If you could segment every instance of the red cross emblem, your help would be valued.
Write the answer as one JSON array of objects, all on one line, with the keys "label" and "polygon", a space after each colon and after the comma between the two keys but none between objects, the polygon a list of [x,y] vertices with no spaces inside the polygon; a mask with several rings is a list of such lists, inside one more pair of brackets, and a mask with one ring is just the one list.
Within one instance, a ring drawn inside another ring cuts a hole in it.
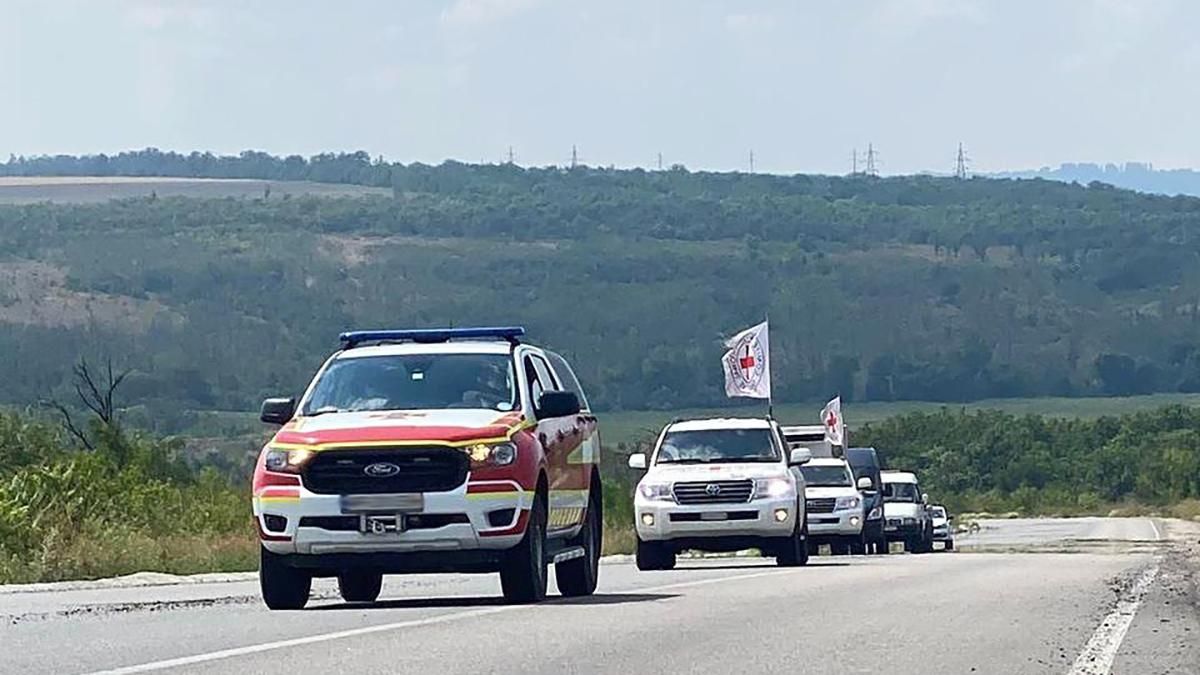
[{"label": "red cross emblem", "polygon": [[754,368],[756,361],[751,352],[749,343],[747,343],[745,347],[745,355],[740,358],[738,363],[740,368],[745,371],[744,376],[749,378],[749,371]]},{"label": "red cross emblem", "polygon": [[838,421],[836,414],[832,411],[830,411],[827,418],[826,417],[825,423],[828,429],[835,429]]}]

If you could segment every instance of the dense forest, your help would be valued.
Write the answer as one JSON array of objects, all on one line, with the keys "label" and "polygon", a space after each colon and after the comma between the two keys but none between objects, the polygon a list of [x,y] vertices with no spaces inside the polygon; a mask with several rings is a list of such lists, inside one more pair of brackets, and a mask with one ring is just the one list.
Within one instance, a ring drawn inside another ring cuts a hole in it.
[{"label": "dense forest", "polygon": [[447,164],[436,166],[390,164],[362,153],[280,158],[249,152],[236,157],[144,151],[113,156],[11,159],[0,172],[15,175],[150,175],[339,182],[392,187],[392,196],[333,198],[271,196],[236,199],[137,198],[99,204],[0,205],[0,403],[25,404],[68,393],[70,366],[80,355],[109,356],[132,371],[124,395],[161,431],[185,426],[190,409],[253,409],[263,395],[297,392],[346,327],[525,323],[534,339],[571,357],[596,407],[610,410],[716,405],[724,400],[718,364],[722,338],[770,313],[777,399],[815,401],[838,391],[847,399],[963,401],[989,397],[1200,391],[1200,201],[1038,180],[793,176],[600,169]]}]

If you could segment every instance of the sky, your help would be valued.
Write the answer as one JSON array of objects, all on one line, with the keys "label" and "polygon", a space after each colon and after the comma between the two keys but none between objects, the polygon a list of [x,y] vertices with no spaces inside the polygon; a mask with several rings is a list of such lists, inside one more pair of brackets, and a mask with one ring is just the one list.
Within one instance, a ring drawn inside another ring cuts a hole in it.
[{"label": "sky", "polygon": [[567,164],[574,146],[584,164],[622,167],[682,164],[692,169],[748,170],[752,152],[757,171],[846,173],[853,153],[874,145],[883,174],[952,170],[958,143],[963,143],[975,171],[1017,170],[1071,162],[1149,161],[1158,167],[1200,167],[1200,39],[1200,3],[1193,0],[730,0],[487,0],[303,1],[4,0],[0,5],[0,156],[108,152],[149,147],[234,153],[250,148],[283,155],[362,150],[395,162],[503,161],[510,146],[519,165]]}]

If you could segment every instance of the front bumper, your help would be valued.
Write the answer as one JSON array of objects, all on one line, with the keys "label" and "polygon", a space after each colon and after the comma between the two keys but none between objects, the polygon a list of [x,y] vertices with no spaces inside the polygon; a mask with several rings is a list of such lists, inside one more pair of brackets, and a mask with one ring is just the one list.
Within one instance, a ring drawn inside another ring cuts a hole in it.
[{"label": "front bumper", "polygon": [[[418,512],[404,514],[405,522],[413,525],[403,531],[372,534],[360,532],[357,523],[359,515],[343,512],[341,495],[316,494],[300,486],[274,486],[263,488],[253,499],[253,512],[263,546],[274,553],[284,555],[336,556],[350,554],[391,554],[503,550],[516,545],[522,538],[534,495],[514,481],[468,481],[451,491],[422,493],[423,503]],[[488,519],[496,519],[497,515],[508,516],[494,525]],[[279,528],[281,518],[287,523]]]},{"label": "front bumper", "polygon": [[948,527],[935,527],[933,530],[933,539],[936,541],[953,541],[953,534]]},{"label": "front bumper", "polygon": [[829,536],[834,537],[849,537],[856,538],[861,536],[863,528],[863,515],[861,509],[854,509],[825,513],[811,513],[807,515],[808,534],[814,538]]},{"label": "front bumper", "polygon": [[[684,505],[669,501],[648,501],[639,495],[635,500],[635,521],[638,538],[644,541],[664,541],[678,539],[699,539],[732,537],[765,538],[786,537],[795,531],[798,512],[796,498],[758,499],[742,503],[691,505]],[[781,521],[776,518],[776,511],[786,515]]]},{"label": "front bumper", "polygon": [[922,536],[924,524],[920,520],[913,518],[886,518],[884,522],[884,528],[885,536],[888,540],[895,541]]}]

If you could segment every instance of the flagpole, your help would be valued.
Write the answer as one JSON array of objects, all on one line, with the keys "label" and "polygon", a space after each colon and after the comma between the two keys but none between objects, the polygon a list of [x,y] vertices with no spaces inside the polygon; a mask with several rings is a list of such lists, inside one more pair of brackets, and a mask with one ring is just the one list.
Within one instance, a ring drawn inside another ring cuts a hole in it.
[{"label": "flagpole", "polygon": [[[768,410],[767,415],[768,419],[773,419],[773,379],[772,379],[770,388],[768,391]],[[770,350],[769,325],[769,310],[764,312],[764,322],[766,329],[768,340],[768,350]],[[771,361],[771,355],[768,351],[767,355],[767,364],[769,368]]]}]

